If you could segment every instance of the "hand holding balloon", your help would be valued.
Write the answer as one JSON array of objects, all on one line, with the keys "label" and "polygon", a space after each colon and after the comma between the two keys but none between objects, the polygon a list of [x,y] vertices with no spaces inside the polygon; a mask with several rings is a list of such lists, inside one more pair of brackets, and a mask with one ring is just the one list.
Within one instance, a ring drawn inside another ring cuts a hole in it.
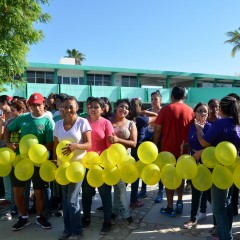
[{"label": "hand holding balloon", "polygon": [[70,155],[71,152],[77,149],[78,149],[78,144],[76,143],[69,143],[71,144],[67,144],[69,145],[63,148],[62,149],[62,154],[67,156]]}]

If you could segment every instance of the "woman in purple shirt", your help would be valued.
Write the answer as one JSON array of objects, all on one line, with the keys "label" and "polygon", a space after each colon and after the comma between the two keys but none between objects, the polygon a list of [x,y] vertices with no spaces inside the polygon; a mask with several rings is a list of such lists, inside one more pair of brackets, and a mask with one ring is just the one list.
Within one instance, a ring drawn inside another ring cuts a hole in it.
[{"label": "woman in purple shirt", "polygon": [[[228,141],[235,145],[235,146],[239,154],[240,148],[240,118],[239,120],[240,112],[240,105],[239,101],[235,98],[231,96],[227,96],[220,100],[220,105],[219,114],[221,117],[221,119],[216,120],[212,125],[208,132],[205,135],[201,125],[197,123],[196,124],[198,139],[200,143],[203,147],[214,146],[223,141]],[[231,199],[232,197],[232,187],[226,190],[220,189],[213,184],[211,189],[212,199],[212,204],[213,214],[215,215],[218,228],[218,238],[221,240],[233,240],[232,231],[232,223],[233,219]],[[207,239],[214,239],[214,237],[210,237]]]},{"label": "woman in purple shirt", "polygon": [[[189,221],[188,221],[184,224],[184,228],[190,229],[193,226],[197,224],[197,215],[201,193],[202,192],[198,190],[191,184],[192,193],[191,210],[191,216]],[[207,119],[209,111],[207,104],[200,102],[194,107],[193,111],[195,116],[195,121],[196,121],[202,125],[204,125],[203,130],[204,134],[208,131],[211,126],[211,124],[207,122]],[[188,137],[188,143],[184,144],[183,148],[189,147],[190,151],[191,156],[192,155],[197,151],[203,149],[201,145],[198,140],[197,134],[197,130],[195,124],[193,123],[190,128],[190,129]]]}]

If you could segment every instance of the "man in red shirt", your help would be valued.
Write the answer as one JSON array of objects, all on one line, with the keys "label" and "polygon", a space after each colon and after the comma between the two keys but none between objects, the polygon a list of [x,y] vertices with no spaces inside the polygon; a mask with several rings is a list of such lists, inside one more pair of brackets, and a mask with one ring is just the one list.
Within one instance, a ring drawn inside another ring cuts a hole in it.
[{"label": "man in red shirt", "polygon": [[[172,103],[163,107],[159,113],[157,118],[155,122],[156,124],[153,137],[153,142],[157,145],[161,136],[161,143],[160,150],[170,152],[177,158],[181,155],[181,144],[187,141],[188,134],[193,118],[193,110],[188,106],[184,103],[185,95],[185,89],[179,86],[175,86],[172,90],[171,95],[171,99]],[[167,207],[161,209],[161,213],[170,216],[175,217],[177,213],[182,213],[183,207],[182,197],[183,193],[184,181],[181,185],[177,190],[178,196],[178,200],[176,205],[176,209],[173,208],[173,202],[174,190],[166,189],[166,194],[168,203]]]}]

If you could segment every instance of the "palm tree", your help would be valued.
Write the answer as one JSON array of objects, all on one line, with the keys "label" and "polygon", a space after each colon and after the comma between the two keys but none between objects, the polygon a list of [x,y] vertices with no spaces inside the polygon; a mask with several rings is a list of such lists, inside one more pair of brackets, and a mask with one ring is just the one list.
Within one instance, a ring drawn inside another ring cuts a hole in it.
[{"label": "palm tree", "polygon": [[71,49],[67,49],[66,52],[68,55],[65,57],[70,58],[75,58],[75,65],[81,65],[81,62],[85,60],[86,60],[85,57],[85,55],[77,50],[75,49],[69,50]]},{"label": "palm tree", "polygon": [[235,53],[240,50],[240,28],[238,28],[238,30],[227,32],[226,34],[229,38],[229,40],[226,40],[224,43],[234,44],[232,45],[234,46],[231,52],[232,57],[235,57]]}]

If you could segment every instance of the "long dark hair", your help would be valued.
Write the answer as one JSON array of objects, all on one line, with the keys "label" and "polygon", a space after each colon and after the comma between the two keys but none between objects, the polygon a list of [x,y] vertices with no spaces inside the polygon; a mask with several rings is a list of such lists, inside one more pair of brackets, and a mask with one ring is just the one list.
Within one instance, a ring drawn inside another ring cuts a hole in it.
[{"label": "long dark hair", "polygon": [[220,106],[222,113],[229,117],[232,117],[235,121],[236,125],[239,125],[240,123],[240,105],[239,101],[235,98],[231,96],[226,96],[220,100]]}]

